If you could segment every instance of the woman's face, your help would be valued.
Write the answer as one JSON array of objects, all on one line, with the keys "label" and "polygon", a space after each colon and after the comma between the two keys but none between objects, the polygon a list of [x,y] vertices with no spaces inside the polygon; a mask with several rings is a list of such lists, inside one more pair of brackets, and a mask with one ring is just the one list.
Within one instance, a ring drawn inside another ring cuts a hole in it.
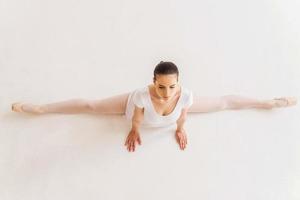
[{"label": "woman's face", "polygon": [[156,81],[154,81],[155,90],[158,96],[164,100],[168,100],[172,98],[175,95],[179,88],[177,77],[178,79],[177,74],[171,74],[167,75],[156,75]]}]

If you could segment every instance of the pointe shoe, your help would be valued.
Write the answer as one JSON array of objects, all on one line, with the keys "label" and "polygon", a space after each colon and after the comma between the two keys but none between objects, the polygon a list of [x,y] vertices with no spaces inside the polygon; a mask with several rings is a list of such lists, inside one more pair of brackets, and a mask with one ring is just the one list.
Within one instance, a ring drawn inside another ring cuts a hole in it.
[{"label": "pointe shoe", "polygon": [[13,110],[11,111],[20,112],[24,112],[22,108],[22,107],[24,103],[18,102],[14,103],[13,102],[11,109]]},{"label": "pointe shoe", "polygon": [[297,104],[297,98],[295,97],[279,97],[281,98],[276,98],[272,99],[274,100],[274,107],[285,107],[292,106]]},{"label": "pointe shoe", "polygon": [[[30,103],[22,102],[24,103],[18,102],[14,103],[13,103],[11,108],[12,110],[13,111],[22,113],[39,114],[43,114],[44,112],[40,106]],[[27,106],[27,110],[24,110],[23,108],[25,104]]]}]

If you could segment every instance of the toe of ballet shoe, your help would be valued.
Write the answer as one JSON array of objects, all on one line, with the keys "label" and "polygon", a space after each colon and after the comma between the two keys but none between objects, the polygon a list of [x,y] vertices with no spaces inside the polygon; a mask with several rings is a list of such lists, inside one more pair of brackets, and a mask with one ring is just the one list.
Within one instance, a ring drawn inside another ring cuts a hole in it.
[{"label": "toe of ballet shoe", "polygon": [[23,103],[19,102],[15,102],[17,103],[13,103],[11,106],[11,110],[15,112],[23,112],[22,107]]},{"label": "toe of ballet shoe", "polygon": [[286,98],[288,99],[288,105],[291,106],[296,105],[298,100],[297,99],[296,97],[290,97]]},{"label": "toe of ballet shoe", "polygon": [[274,100],[281,100],[282,103],[277,104],[278,107],[283,107],[296,105],[297,103],[297,98],[295,97],[282,97],[278,98],[274,98]]}]

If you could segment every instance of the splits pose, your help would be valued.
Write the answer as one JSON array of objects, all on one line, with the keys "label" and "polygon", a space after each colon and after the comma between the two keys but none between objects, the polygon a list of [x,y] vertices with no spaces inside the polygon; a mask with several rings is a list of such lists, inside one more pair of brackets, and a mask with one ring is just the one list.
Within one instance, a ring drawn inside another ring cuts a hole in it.
[{"label": "splits pose", "polygon": [[38,105],[29,103],[17,102],[12,104],[12,110],[16,112],[24,112],[34,114],[61,113],[66,114],[86,113],[97,114],[125,114],[127,120],[132,123],[132,127],[126,139],[125,144],[129,152],[134,152],[137,144],[141,145],[141,140],[139,130],[140,126],[162,127],[173,124],[177,125],[175,136],[181,150],[185,150],[187,143],[187,136],[184,127],[183,127],[187,117],[187,113],[193,113],[212,112],[233,109],[246,109],[251,108],[264,109],[268,109],[291,106],[297,104],[297,97],[283,97],[263,100],[237,95],[227,95],[214,97],[200,96],[193,96],[192,91],[178,84],[178,80],[179,72],[177,67],[174,63],[161,61],[155,68],[154,72],[153,83],[147,86],[136,89],[130,92],[106,98],[95,100],[91,100],[79,98],[47,104]]}]

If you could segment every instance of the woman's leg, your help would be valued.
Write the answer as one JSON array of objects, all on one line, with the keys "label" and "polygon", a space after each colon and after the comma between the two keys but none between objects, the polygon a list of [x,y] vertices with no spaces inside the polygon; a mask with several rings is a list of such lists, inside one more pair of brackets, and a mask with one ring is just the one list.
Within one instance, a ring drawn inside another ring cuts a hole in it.
[{"label": "woman's leg", "polygon": [[261,100],[238,95],[225,95],[223,96],[212,97],[202,96],[194,96],[194,102],[190,107],[188,111],[189,112],[212,112],[230,109],[242,109],[251,108],[266,109],[270,109],[274,107],[274,106],[270,100]]},{"label": "woman's leg", "polygon": [[107,114],[125,114],[126,106],[128,98],[130,94],[130,92],[126,93],[125,93],[118,95],[112,96],[107,98],[96,100],[89,100],[88,103],[90,110],[92,113]]},{"label": "woman's leg", "polygon": [[38,105],[30,104],[26,103],[21,105],[21,111],[36,114],[59,113],[68,114],[83,113],[106,114],[124,114],[125,112],[127,100],[130,93],[125,93],[120,95],[112,96],[107,98],[95,100],[90,100],[78,98],[64,101],[51,103],[47,104]]}]

